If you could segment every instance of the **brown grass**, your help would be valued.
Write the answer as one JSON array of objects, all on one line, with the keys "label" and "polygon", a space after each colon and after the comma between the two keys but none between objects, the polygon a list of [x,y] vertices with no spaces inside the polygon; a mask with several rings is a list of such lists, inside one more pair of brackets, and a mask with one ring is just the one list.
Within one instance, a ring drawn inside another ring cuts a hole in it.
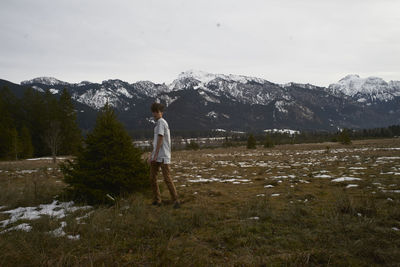
[{"label": "brown grass", "polygon": [[[400,194],[383,190],[400,190],[400,159],[379,160],[380,157],[400,157],[400,150],[387,150],[400,147],[400,139],[354,141],[350,147],[334,143],[277,146],[271,149],[248,150],[244,147],[207,149],[195,151],[176,151],[173,155],[172,173],[182,202],[182,209],[173,210],[166,187],[160,182],[164,204],[160,207],[150,206],[151,196],[139,194],[119,199],[114,207],[96,207],[89,216],[77,222],[76,218],[83,216],[90,211],[77,211],[62,219],[46,217],[33,221],[19,221],[28,223],[33,227],[31,232],[11,231],[0,235],[0,266],[31,265],[81,265],[200,266],[218,265],[227,266],[264,266],[353,265],[360,266],[383,265],[396,266],[400,260],[400,231],[393,230],[400,227]],[[9,207],[30,206],[51,202],[62,190],[61,175],[49,162],[20,162],[0,162],[0,205]],[[251,181],[238,184],[214,182],[192,183],[187,180],[197,178],[246,179]],[[68,223],[64,230],[68,235],[80,235],[80,240],[70,240],[65,237],[55,237],[48,232],[60,227],[61,220]],[[328,178],[315,178],[319,173],[335,177],[352,176],[363,180],[334,183]],[[35,173],[20,174],[20,170],[38,169]],[[0,213],[0,220],[6,219],[8,215]],[[357,184],[358,187],[346,188],[347,184]],[[275,185],[271,189],[265,185]]]}]

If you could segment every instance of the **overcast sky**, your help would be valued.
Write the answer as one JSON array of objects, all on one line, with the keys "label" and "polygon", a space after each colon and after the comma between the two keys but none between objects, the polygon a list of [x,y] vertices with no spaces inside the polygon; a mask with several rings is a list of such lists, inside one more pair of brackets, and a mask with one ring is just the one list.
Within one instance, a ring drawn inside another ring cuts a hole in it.
[{"label": "overcast sky", "polygon": [[284,83],[291,81],[326,86],[349,74],[358,74],[363,77],[376,76],[389,80],[400,80],[400,0],[252,0],[237,1],[233,0],[106,0],[0,0],[0,78],[16,82],[42,76],[51,76],[69,82],[78,82],[85,80],[100,82],[107,79],[116,78],[130,82],[145,80],[170,83],[183,71],[194,69],[213,73],[238,74],[263,78],[273,82]]}]

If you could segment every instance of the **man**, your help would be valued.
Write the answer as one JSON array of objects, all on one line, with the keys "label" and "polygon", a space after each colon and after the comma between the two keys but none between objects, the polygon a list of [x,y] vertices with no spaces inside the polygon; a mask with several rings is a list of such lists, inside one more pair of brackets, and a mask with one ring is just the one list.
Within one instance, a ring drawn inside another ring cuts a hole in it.
[{"label": "man", "polygon": [[166,184],[170,193],[172,201],[174,202],[174,208],[180,208],[180,204],[178,200],[176,189],[172,180],[170,176],[170,170],[169,166],[171,158],[171,147],[170,132],[168,124],[165,119],[161,118],[163,117],[164,106],[159,103],[154,103],[151,105],[151,109],[156,125],[154,131],[153,150],[150,157],[148,161],[150,165],[150,180],[153,192],[154,199],[152,204],[159,206],[161,205],[161,197],[159,189],[157,182],[157,175],[161,166],[162,173]]}]

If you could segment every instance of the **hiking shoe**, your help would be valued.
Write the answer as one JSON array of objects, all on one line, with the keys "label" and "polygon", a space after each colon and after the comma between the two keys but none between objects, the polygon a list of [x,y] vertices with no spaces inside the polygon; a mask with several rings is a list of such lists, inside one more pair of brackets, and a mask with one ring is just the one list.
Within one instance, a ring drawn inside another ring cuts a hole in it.
[{"label": "hiking shoe", "polygon": [[153,201],[152,204],[153,206],[157,206],[160,207],[161,206],[161,202],[155,201]]},{"label": "hiking shoe", "polygon": [[177,209],[181,207],[180,203],[178,202],[180,201],[176,201],[173,206],[174,209]]}]

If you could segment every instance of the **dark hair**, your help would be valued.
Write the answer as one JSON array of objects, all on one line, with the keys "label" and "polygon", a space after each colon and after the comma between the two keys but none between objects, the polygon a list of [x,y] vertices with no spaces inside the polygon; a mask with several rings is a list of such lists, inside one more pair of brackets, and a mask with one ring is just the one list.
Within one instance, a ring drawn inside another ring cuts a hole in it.
[{"label": "dark hair", "polygon": [[163,112],[164,110],[164,105],[160,103],[153,103],[151,106],[151,111],[154,112]]}]

